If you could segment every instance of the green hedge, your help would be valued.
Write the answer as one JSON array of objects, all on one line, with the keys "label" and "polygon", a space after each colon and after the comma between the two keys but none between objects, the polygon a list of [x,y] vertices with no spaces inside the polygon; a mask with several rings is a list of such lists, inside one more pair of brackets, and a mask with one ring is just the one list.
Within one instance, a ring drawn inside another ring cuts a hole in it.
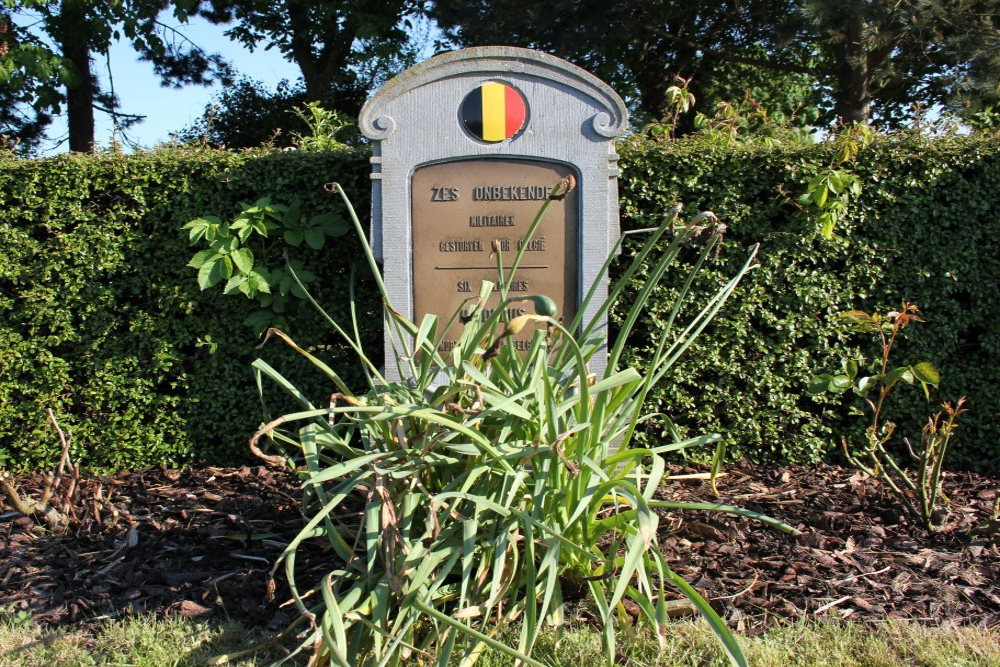
[{"label": "green hedge", "polygon": [[[934,361],[943,373],[942,385],[929,405],[918,390],[901,387],[891,412],[902,433],[915,436],[939,401],[968,395],[972,412],[964,417],[950,460],[954,464],[994,470],[1000,468],[1000,229],[1000,139],[983,137],[934,139],[905,135],[879,139],[849,167],[860,177],[864,189],[836,230],[840,238],[829,241],[813,237],[813,225],[794,202],[811,176],[831,161],[828,147],[720,146],[697,138],[663,147],[646,143],[623,148],[623,210],[626,226],[644,225],[681,200],[689,212],[710,208],[729,226],[725,250],[701,280],[706,286],[733,272],[751,244],[761,242],[760,267],[749,276],[734,299],[653,397],[658,409],[674,418],[682,431],[705,430],[722,432],[736,453],[754,460],[814,461],[829,454],[842,437],[860,438],[865,419],[848,413],[857,397],[806,397],[804,390],[808,378],[819,370],[839,371],[839,359],[850,353],[873,353],[872,341],[847,332],[835,314],[854,308],[886,312],[905,299],[918,305],[927,323],[910,326],[899,348],[899,362]],[[661,312],[651,312],[646,331],[635,338],[630,361],[639,364],[654,338],[657,316],[671,304],[672,286],[662,289]],[[661,436],[654,427],[646,435]]]},{"label": "green hedge", "polygon": [[[814,372],[836,368],[837,359],[863,341],[842,331],[831,316],[848,308],[889,309],[905,298],[920,305],[928,323],[911,327],[899,361],[933,359],[945,374],[939,398],[969,395],[971,408],[953,450],[955,463],[999,469],[996,442],[999,430],[1000,258],[996,201],[1000,195],[1000,143],[997,139],[897,137],[878,141],[859,156],[853,168],[865,187],[832,241],[812,238],[812,227],[793,202],[810,176],[830,160],[828,149],[721,145],[698,139],[669,144],[631,142],[621,145],[623,225],[630,228],[657,220],[677,200],[690,212],[710,207],[729,227],[726,244],[700,281],[706,287],[732,271],[751,243],[761,242],[761,266],[652,399],[684,431],[719,430],[737,453],[755,460],[813,461],[827,454],[842,435],[857,434],[863,421],[847,413],[848,400],[804,396],[805,383]],[[309,211],[335,210],[338,204],[321,186],[334,179],[348,187],[360,212],[369,208],[366,155],[162,150],[133,156],[71,156],[33,161],[0,158],[0,458],[15,468],[46,468],[58,457],[58,440],[44,413],[49,407],[72,433],[76,459],[93,468],[123,468],[159,462],[175,465],[197,459],[229,464],[245,460],[246,439],[261,414],[248,362],[261,354],[322,399],[323,382],[278,343],[256,351],[256,337],[241,321],[254,307],[247,299],[199,291],[187,262],[194,251],[178,227],[201,213],[234,216],[239,202],[269,194],[282,201],[297,196]],[[356,243],[339,239],[307,266],[319,276],[319,299],[336,315],[345,313],[349,265],[361,259]],[[304,308],[289,326],[293,338],[322,348],[350,376],[354,366],[316,316]],[[912,390],[899,405],[897,420],[903,430],[914,433],[932,408]],[[640,363],[656,332],[658,311],[653,311],[631,345],[632,362]],[[369,314],[363,334],[379,350],[379,321]],[[363,281],[358,290],[372,314],[379,304]],[[676,284],[664,286],[659,302],[667,309]],[[666,426],[653,422],[644,437],[657,440]],[[198,343],[210,336],[218,350]]]},{"label": "green hedge", "polygon": [[[72,435],[74,457],[89,467],[118,469],[160,462],[175,465],[197,459],[229,464],[243,459],[247,439],[261,413],[249,364],[258,354],[256,336],[241,322],[253,307],[247,299],[221,296],[221,289],[199,293],[193,269],[185,266],[194,251],[179,226],[205,212],[231,217],[239,211],[238,202],[270,192],[301,198],[305,210],[333,210],[339,203],[321,187],[335,178],[366,200],[369,186],[365,156],[354,153],[326,154],[162,150],[138,155],[70,156],[32,161],[5,160],[0,165],[0,452],[11,467],[44,469],[58,459],[59,443],[45,413],[50,407]],[[324,286],[319,298],[342,307],[349,264],[360,255],[359,245],[339,239],[324,256],[323,266],[310,266]],[[319,344],[330,341],[329,333],[309,310],[291,324],[291,336]],[[276,343],[263,353],[316,388],[322,383]],[[381,334],[371,327],[365,334],[374,342]],[[198,341],[217,343],[216,351]]]}]

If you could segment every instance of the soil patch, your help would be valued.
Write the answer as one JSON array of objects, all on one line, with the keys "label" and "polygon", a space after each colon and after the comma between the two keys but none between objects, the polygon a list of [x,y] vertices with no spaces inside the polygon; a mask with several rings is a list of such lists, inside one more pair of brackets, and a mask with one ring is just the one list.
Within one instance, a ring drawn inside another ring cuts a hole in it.
[{"label": "soil patch", "polygon": [[[777,620],[822,615],[859,619],[897,617],[926,622],[1000,626],[1000,537],[994,516],[1000,479],[971,473],[946,473],[945,490],[953,504],[944,531],[932,534],[909,524],[888,492],[851,469],[833,466],[760,467],[743,465],[727,467],[716,498],[705,481],[671,482],[660,490],[659,498],[731,504],[764,513],[799,528],[801,535],[782,534],[751,519],[705,512],[663,512],[660,541],[672,567],[701,591],[736,629],[753,634]],[[295,617],[281,571],[273,595],[268,595],[269,570],[302,525],[297,479],[285,472],[265,467],[222,468],[199,467],[177,471],[153,468],[117,476],[85,480],[77,510],[79,522],[69,533],[57,537],[42,530],[32,520],[0,505],[0,609],[27,610],[46,623],[76,623],[140,612],[162,612],[193,616],[219,614],[259,627],[280,628]],[[335,564],[333,553],[315,542],[299,551],[296,568],[303,581],[315,581]],[[38,493],[43,479],[28,475],[17,484],[26,493]],[[677,468],[675,474],[696,471]]]}]

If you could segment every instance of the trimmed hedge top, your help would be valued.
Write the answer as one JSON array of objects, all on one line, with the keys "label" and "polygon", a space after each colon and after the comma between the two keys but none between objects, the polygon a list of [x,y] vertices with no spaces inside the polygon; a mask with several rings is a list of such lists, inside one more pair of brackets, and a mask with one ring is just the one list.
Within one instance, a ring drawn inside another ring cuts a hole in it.
[{"label": "trimmed hedge top", "polygon": [[[813,226],[795,202],[811,176],[830,162],[829,148],[716,144],[699,138],[666,144],[632,139],[621,146],[623,225],[646,226],[681,200],[689,212],[712,209],[729,228],[726,246],[700,279],[706,290],[734,267],[751,243],[762,242],[761,264],[651,400],[685,432],[720,431],[737,453],[754,460],[814,461],[829,454],[841,437],[858,437],[865,420],[848,412],[849,400],[804,395],[809,378],[851,351],[870,350],[867,340],[847,333],[834,316],[851,308],[886,310],[906,299],[919,305],[927,323],[908,328],[898,360],[932,359],[944,378],[935,401],[969,395],[972,413],[964,416],[953,450],[952,463],[994,470],[1000,468],[996,439],[1000,429],[1000,299],[1000,247],[997,202],[1000,197],[1000,139],[985,137],[926,138],[901,136],[878,139],[849,166],[864,186],[829,241],[813,237]],[[257,336],[242,322],[255,306],[245,298],[198,291],[193,270],[185,266],[193,252],[180,225],[205,213],[231,218],[243,202],[267,195],[284,202],[294,197],[315,213],[338,208],[322,185],[335,179],[346,187],[359,211],[367,211],[370,188],[365,154],[164,149],[135,155],[70,156],[32,161],[0,158],[0,466],[46,469],[58,459],[58,440],[45,415],[48,407],[73,434],[73,457],[90,468],[121,469],[155,463],[177,465],[199,458],[222,464],[245,460],[246,442],[261,416],[248,362],[260,355],[308,387],[320,404],[328,388],[281,345],[256,350]],[[336,316],[346,311],[349,269],[362,258],[357,243],[343,240],[303,259],[318,279],[317,298]],[[289,315],[289,334],[343,366],[348,359],[315,314],[304,308]],[[915,435],[934,407],[914,391],[900,392],[894,418],[903,434]],[[362,279],[357,288],[371,351],[380,349],[380,325],[374,293]],[[640,364],[655,340],[660,310],[655,308],[631,343],[629,363]],[[668,438],[666,422],[650,424],[645,438]],[[665,284],[658,301],[667,311],[678,285]]]},{"label": "trimmed hedge top", "polygon": [[[239,460],[261,411],[248,364],[258,355],[254,331],[242,324],[251,303],[198,289],[187,263],[192,253],[181,224],[205,212],[233,216],[240,200],[252,200],[261,192],[292,193],[316,211],[337,205],[322,186],[335,178],[353,191],[367,193],[366,157],[353,153],[326,154],[160,150],[136,155],[70,156],[34,161],[5,161],[0,166],[0,387],[0,452],[12,467],[45,469],[58,459],[58,442],[45,414],[48,407],[73,434],[73,457],[91,467],[119,469],[155,463],[178,465],[198,458],[226,464]],[[361,250],[352,242],[329,248],[316,272],[321,276],[319,298],[343,306],[347,268]],[[291,323],[291,335],[321,345],[329,335],[315,316],[304,309]],[[264,352],[291,369],[308,370],[277,346]],[[317,377],[311,385],[317,392],[322,385]]]},{"label": "trimmed hedge top", "polygon": [[[851,411],[848,397],[807,397],[803,392],[811,374],[837,367],[840,357],[873,353],[870,339],[850,333],[835,315],[849,309],[882,310],[898,308],[903,298],[919,305],[926,323],[908,328],[896,362],[930,359],[943,371],[942,385],[929,405],[919,390],[896,392],[900,402],[889,408],[902,434],[914,437],[940,401],[969,395],[972,412],[963,417],[950,463],[996,470],[1000,461],[996,440],[1000,429],[1000,302],[996,298],[1000,281],[1000,227],[997,204],[1000,194],[1000,141],[994,137],[955,137],[940,139],[905,135],[880,138],[849,166],[862,182],[862,191],[838,226],[839,237],[829,242],[812,235],[813,226],[795,203],[810,178],[831,161],[828,147],[719,146],[695,139],[666,146],[640,145],[623,149],[623,213],[632,226],[682,200],[690,210],[711,209],[729,225],[728,248],[717,263],[715,280],[731,272],[746,245],[761,242],[760,269],[748,277],[737,296],[656,396],[660,409],[686,427],[721,432],[738,452],[753,460],[815,461],[827,455],[845,436],[859,443],[866,420]],[[648,342],[637,341],[632,362],[638,363]],[[671,299],[664,291],[664,309]]]}]

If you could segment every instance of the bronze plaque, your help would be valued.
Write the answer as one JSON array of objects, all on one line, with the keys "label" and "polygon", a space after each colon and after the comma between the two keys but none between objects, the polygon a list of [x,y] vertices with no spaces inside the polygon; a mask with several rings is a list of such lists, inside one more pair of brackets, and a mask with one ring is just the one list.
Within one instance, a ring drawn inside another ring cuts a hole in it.
[{"label": "bronze plaque", "polygon": [[[419,323],[425,314],[434,313],[444,324],[468,297],[478,296],[482,280],[498,283],[497,258],[491,253],[495,243],[501,250],[506,272],[513,262],[526,232],[548,195],[573,170],[561,165],[534,160],[481,159],[440,163],[416,169],[412,178],[412,260],[415,322]],[[577,190],[563,199],[553,201],[527,247],[508,296],[544,294],[555,300],[559,319],[568,324],[577,309],[577,253],[578,219]],[[443,336],[439,350],[450,350],[462,329],[458,322]],[[526,349],[534,330],[527,327],[512,342],[517,349]],[[534,312],[530,303],[512,305],[512,315]],[[500,300],[496,289],[485,308],[495,308]]]}]

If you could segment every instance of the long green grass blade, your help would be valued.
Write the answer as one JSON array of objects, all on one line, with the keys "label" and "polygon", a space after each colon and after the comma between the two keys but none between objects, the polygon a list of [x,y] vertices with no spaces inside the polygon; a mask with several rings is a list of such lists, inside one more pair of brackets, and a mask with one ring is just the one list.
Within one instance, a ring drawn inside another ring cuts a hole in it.
[{"label": "long green grass blade", "polygon": [[686,581],[664,564],[663,568],[668,578],[695,606],[705,619],[722,644],[732,664],[737,667],[748,667],[748,663],[738,643],[724,622],[705,599]]},{"label": "long green grass blade", "polygon": [[799,534],[801,531],[781,521],[760,513],[735,506],[722,504],[680,501],[650,501],[649,506],[653,508],[717,512],[745,517],[757,520],[770,527],[785,533],[794,534]]},{"label": "long green grass blade", "polygon": [[520,653],[499,641],[460,622],[419,601],[415,601],[414,606],[427,616],[453,627],[457,630],[484,643],[493,649],[520,661],[524,664],[539,667],[546,667],[545,664]]}]

